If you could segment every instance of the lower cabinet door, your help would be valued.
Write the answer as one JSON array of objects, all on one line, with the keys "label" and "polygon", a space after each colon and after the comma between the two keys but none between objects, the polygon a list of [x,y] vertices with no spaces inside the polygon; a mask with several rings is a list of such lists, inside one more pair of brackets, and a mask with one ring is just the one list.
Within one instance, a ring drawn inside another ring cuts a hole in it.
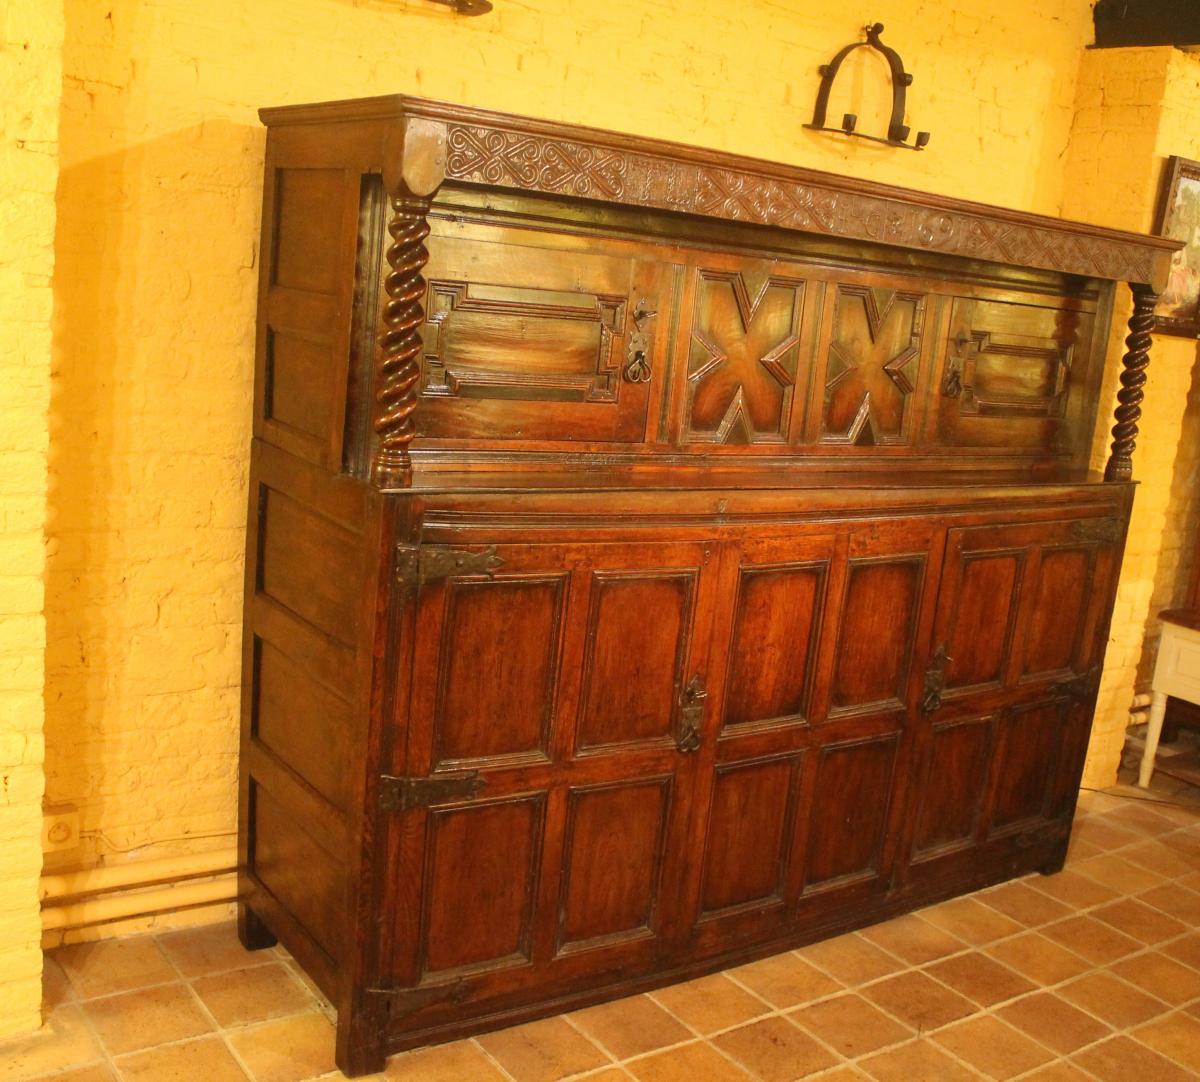
[{"label": "lower cabinet door", "polygon": [[393,1016],[411,1030],[446,1022],[465,1001],[512,1004],[536,988],[536,999],[655,968],[676,931],[696,776],[695,767],[707,664],[716,549],[702,542],[638,544],[503,544],[495,550],[500,563],[490,574],[464,574],[421,586],[411,612],[412,675],[406,713],[393,730],[409,734],[405,746],[394,749],[393,772],[403,778],[408,803],[389,814],[384,911],[394,919],[384,935],[383,977],[386,987],[411,990],[398,998]]},{"label": "lower cabinet door", "polygon": [[920,688],[920,662],[930,630],[939,530],[927,522],[903,521],[802,531],[730,544],[724,552],[710,668],[716,738],[699,752],[703,777],[697,797],[697,862],[690,884],[689,911],[695,945],[703,952],[718,952],[744,940],[784,935],[882,895],[889,889],[899,836],[910,743],[909,724]]}]

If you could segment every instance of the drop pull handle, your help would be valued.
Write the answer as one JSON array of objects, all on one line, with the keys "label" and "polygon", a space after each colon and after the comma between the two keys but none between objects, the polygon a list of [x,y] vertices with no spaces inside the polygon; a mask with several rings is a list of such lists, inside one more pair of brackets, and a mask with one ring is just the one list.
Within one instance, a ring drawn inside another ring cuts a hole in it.
[{"label": "drop pull handle", "polygon": [[676,736],[676,745],[679,751],[685,753],[695,752],[701,744],[700,726],[703,720],[705,702],[708,693],[700,676],[695,674],[685,688],[681,697],[679,715],[679,726]]},{"label": "drop pull handle", "polygon": [[653,377],[649,358],[650,348],[650,337],[647,327],[648,321],[658,314],[649,308],[644,298],[638,302],[633,314],[633,328],[628,337],[626,352],[627,363],[623,373],[625,381],[631,383],[649,383]]},{"label": "drop pull handle", "polygon": [[942,702],[942,693],[944,689],[947,664],[954,659],[947,655],[944,642],[938,648],[925,675],[923,694],[920,706],[924,713],[932,713],[940,707]]}]

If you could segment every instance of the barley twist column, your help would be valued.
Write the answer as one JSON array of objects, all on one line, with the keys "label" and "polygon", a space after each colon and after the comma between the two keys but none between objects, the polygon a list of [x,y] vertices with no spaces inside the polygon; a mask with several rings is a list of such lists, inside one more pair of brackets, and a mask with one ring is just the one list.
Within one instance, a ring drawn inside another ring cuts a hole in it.
[{"label": "barley twist column", "polygon": [[1117,394],[1118,404],[1114,412],[1115,422],[1112,431],[1111,453],[1104,474],[1106,481],[1129,481],[1132,477],[1132,454],[1135,447],[1142,402],[1152,336],[1153,316],[1157,295],[1149,285],[1131,284],[1134,301],[1134,309],[1128,324],[1130,333],[1126,339],[1127,351],[1123,358],[1123,370],[1120,377],[1121,387]]}]

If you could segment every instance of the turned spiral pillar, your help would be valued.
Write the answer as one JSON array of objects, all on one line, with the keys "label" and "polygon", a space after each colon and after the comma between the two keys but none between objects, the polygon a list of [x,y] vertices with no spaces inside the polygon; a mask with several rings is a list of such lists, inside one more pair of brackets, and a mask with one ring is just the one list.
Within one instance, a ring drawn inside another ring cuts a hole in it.
[{"label": "turned spiral pillar", "polygon": [[1149,285],[1131,284],[1135,307],[1128,323],[1130,332],[1125,341],[1127,349],[1122,361],[1123,369],[1120,378],[1121,387],[1117,395],[1118,404],[1114,412],[1115,423],[1112,429],[1111,453],[1104,474],[1106,481],[1126,481],[1132,479],[1132,454],[1135,447],[1146,375],[1157,294]]}]

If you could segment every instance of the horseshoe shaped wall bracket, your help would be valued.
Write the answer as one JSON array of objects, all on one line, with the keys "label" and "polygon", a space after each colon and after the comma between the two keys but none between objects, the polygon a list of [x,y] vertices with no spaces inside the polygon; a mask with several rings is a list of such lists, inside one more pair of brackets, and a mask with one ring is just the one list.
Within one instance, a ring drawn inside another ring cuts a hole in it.
[{"label": "horseshoe shaped wall bracket", "polygon": [[[912,84],[913,76],[905,71],[901,58],[895,50],[883,44],[879,38],[885,26],[878,22],[865,27],[866,40],[849,44],[837,52],[830,62],[820,67],[821,82],[816,100],[812,122],[803,126],[813,130],[838,133],[867,139],[887,145],[916,150],[923,150],[930,138],[930,132],[918,131],[913,143],[907,143],[911,129],[904,124],[904,118],[907,87]],[[856,131],[857,115],[850,113],[844,114],[841,127],[831,127],[826,124],[828,103],[832,87],[842,63],[851,52],[862,47],[872,48],[881,53],[888,63],[891,75],[892,109],[886,138]]]}]

